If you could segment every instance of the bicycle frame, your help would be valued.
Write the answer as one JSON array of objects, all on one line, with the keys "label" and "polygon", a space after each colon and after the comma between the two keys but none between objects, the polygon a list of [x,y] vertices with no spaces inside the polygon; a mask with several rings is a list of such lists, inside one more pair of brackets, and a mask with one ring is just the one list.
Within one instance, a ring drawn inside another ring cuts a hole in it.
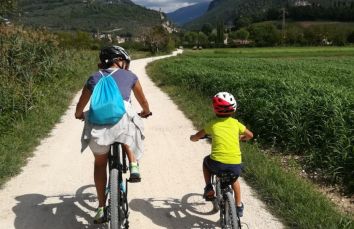
[{"label": "bicycle frame", "polygon": [[[217,207],[220,212],[220,220],[221,228],[230,228],[232,229],[237,228],[241,228],[241,224],[240,219],[236,212],[236,207],[235,203],[233,190],[231,184],[235,178],[231,173],[222,173],[218,175],[213,174],[212,179],[212,183],[214,187],[216,192],[215,197],[216,195],[214,202],[213,200],[214,208]],[[233,220],[232,225],[229,225],[230,221],[229,214],[233,214]],[[225,206],[230,202],[230,206]]]},{"label": "bicycle frame", "polygon": [[[106,195],[110,197],[107,198],[108,204],[108,209],[110,213],[107,219],[110,223],[112,229],[121,228],[128,228],[129,226],[128,218],[129,214],[127,196],[128,190],[127,179],[125,182],[125,188],[122,187],[122,184],[124,184],[123,177],[123,173],[126,173],[128,169],[126,160],[127,160],[126,154],[122,149],[121,143],[114,143],[111,147],[108,158],[108,165],[110,177],[109,176],[108,182],[110,190]],[[116,210],[112,211],[112,206],[111,199],[115,199],[117,203]],[[116,178],[112,178],[111,174],[114,169],[118,174],[115,173]],[[114,226],[112,226],[112,220],[116,221]],[[118,190],[117,191],[111,190],[113,182],[113,188]],[[116,181],[112,179],[118,179]],[[110,195],[117,195],[113,196]]]}]

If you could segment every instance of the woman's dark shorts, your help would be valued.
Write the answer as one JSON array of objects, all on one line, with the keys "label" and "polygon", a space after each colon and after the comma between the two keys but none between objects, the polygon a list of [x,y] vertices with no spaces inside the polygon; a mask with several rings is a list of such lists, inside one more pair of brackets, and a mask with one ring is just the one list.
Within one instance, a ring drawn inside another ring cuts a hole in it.
[{"label": "woman's dark shorts", "polygon": [[242,165],[240,164],[225,164],[211,159],[210,156],[211,155],[209,155],[204,158],[203,164],[210,172],[214,174],[218,174],[221,172],[226,171],[230,171],[234,173],[234,175],[239,176],[240,176],[242,169]]}]

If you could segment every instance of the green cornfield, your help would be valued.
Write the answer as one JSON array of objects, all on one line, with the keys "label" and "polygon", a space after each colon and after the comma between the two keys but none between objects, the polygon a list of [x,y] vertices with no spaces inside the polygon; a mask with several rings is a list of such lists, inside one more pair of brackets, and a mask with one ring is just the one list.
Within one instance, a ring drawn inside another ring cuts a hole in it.
[{"label": "green cornfield", "polygon": [[160,61],[154,67],[157,73],[155,80],[167,85],[177,85],[202,96],[206,98],[211,97],[219,91],[227,91],[233,94],[239,102],[237,115],[255,134],[257,140],[263,147],[274,150],[279,153],[294,154],[299,155],[302,160],[300,162],[307,171],[322,175],[326,180],[344,185],[349,192],[354,193],[354,72],[354,47],[345,48],[291,48],[269,49],[228,49],[188,52],[175,58]]}]

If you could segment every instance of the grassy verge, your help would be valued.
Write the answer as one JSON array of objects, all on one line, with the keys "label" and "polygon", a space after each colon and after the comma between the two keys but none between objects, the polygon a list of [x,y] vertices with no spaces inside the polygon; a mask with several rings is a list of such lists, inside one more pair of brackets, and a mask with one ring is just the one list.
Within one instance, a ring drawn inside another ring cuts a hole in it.
[{"label": "grassy verge", "polygon": [[[244,174],[245,178],[251,186],[253,186],[260,196],[266,202],[273,213],[282,219],[285,225],[292,228],[354,228],[353,217],[342,213],[322,194],[310,183],[301,179],[293,172],[284,170],[279,162],[263,154],[257,145],[252,145],[246,144],[242,145],[246,170]],[[200,92],[192,89],[192,87],[186,88],[183,82],[170,84],[163,79],[169,78],[159,68],[159,62],[154,62],[148,66],[148,73],[157,85],[167,92],[178,105],[188,118],[192,120],[197,127],[200,127],[213,116],[210,107],[210,100]]]},{"label": "grassy verge", "polygon": [[48,86],[40,88],[43,96],[36,105],[36,108],[29,112],[23,120],[17,120],[10,130],[0,136],[0,187],[12,176],[16,175],[21,171],[21,167],[26,163],[26,159],[31,156],[34,149],[43,137],[47,136],[50,131],[59,120],[66,110],[74,95],[80,89],[90,73],[95,69],[97,61],[97,52],[78,51],[71,56],[71,65],[64,69],[60,78],[54,80],[48,88]]}]

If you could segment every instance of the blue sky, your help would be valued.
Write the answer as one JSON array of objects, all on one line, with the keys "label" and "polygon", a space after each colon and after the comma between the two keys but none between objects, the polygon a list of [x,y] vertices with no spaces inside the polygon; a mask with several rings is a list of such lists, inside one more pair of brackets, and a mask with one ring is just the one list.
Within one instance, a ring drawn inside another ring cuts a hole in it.
[{"label": "blue sky", "polygon": [[212,0],[131,0],[135,3],[146,7],[151,9],[158,10],[161,8],[162,11],[166,13],[174,11],[179,8],[187,6],[198,3],[205,2],[209,2]]}]

